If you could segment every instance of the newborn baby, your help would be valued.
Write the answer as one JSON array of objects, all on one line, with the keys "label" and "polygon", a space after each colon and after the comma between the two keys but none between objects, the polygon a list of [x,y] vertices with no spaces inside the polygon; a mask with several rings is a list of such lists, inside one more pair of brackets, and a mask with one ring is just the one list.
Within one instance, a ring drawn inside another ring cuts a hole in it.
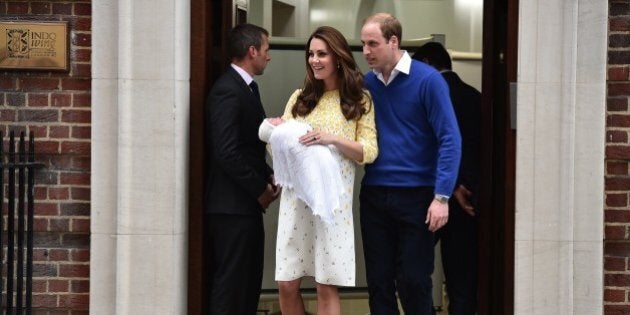
[{"label": "newborn baby", "polygon": [[307,146],[299,143],[299,137],[311,130],[311,125],[293,120],[285,121],[278,117],[265,119],[259,128],[259,138],[270,144],[272,153],[274,174],[276,182],[284,188],[284,193],[295,193],[300,200],[310,207],[314,215],[318,216],[325,222],[329,224],[333,222],[334,211],[340,208],[340,197],[343,191],[342,181],[339,165],[335,156],[340,154],[334,146],[315,145]]}]

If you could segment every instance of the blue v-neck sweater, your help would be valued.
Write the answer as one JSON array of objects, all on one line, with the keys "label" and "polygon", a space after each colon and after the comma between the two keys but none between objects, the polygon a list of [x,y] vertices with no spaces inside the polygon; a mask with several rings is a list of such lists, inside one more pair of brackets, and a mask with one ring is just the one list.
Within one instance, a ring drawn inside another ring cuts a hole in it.
[{"label": "blue v-neck sweater", "polygon": [[457,178],[461,152],[461,139],[454,111],[450,101],[448,86],[438,71],[413,59],[409,75],[401,72],[387,86],[371,71],[365,75],[365,83],[373,97],[378,138],[379,154],[373,164],[366,165],[363,185],[407,187],[429,186],[434,188],[434,193],[450,196],[452,192]]}]

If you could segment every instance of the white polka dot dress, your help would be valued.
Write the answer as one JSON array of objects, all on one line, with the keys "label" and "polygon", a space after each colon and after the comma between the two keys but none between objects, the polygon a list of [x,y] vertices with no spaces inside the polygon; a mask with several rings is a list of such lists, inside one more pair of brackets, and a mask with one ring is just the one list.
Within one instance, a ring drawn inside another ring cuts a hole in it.
[{"label": "white polka dot dress", "polygon": [[[317,283],[340,286],[355,286],[355,265],[354,232],[352,208],[355,171],[356,163],[342,156],[336,149],[332,153],[339,162],[344,190],[341,199],[341,209],[334,213],[334,224],[327,224],[312,214],[312,210],[301,201],[291,189],[283,189],[280,202],[278,229],[276,245],[276,265],[275,280],[280,281],[290,281],[306,276],[313,276]],[[357,141],[363,144],[364,162],[372,162],[377,156],[376,132],[374,125],[374,114],[372,109],[358,121],[353,120],[347,121],[341,112],[338,91],[326,91],[316,108],[306,117],[297,117],[296,120],[306,122],[316,129]],[[289,112],[300,91],[298,90],[289,98],[283,119],[287,120],[294,119]],[[367,102],[370,109],[372,102]]]}]

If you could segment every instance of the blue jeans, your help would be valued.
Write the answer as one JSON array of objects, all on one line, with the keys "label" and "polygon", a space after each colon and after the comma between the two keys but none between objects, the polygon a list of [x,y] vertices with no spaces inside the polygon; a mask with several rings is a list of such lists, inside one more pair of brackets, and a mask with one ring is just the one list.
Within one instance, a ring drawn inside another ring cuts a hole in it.
[{"label": "blue jeans", "polygon": [[433,271],[434,257],[434,234],[428,230],[428,226],[425,222],[428,208],[434,197],[434,187],[400,187],[362,186],[360,194],[360,218],[366,267],[366,274],[368,286],[370,311],[375,315],[399,314],[396,296],[397,291],[405,314],[423,315],[433,314],[432,285],[431,275]]}]

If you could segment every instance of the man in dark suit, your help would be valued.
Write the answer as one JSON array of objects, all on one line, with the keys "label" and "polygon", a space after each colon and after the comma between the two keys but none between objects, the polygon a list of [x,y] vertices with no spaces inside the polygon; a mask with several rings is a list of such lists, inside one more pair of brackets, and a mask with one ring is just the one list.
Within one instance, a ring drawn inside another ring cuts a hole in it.
[{"label": "man in dark suit", "polygon": [[437,239],[441,241],[442,262],[444,271],[449,302],[448,312],[452,315],[475,314],[477,301],[477,235],[476,198],[478,190],[478,181],[480,133],[480,104],[481,94],[476,89],[462,81],[458,75],[452,71],[451,59],[447,51],[440,43],[431,42],[419,47],[412,58],[427,63],[441,72],[449,87],[451,99],[462,137],[462,153],[459,173],[453,197],[449,202],[450,208],[448,223],[436,233]]},{"label": "man in dark suit", "polygon": [[265,161],[265,145],[258,137],[258,128],[265,116],[257,85],[253,80],[253,76],[262,74],[269,60],[268,32],[263,28],[250,24],[241,24],[232,29],[229,35],[228,47],[232,63],[227,70],[215,83],[206,101],[206,137],[211,159],[204,197],[208,257],[206,266],[209,271],[209,298],[204,311],[209,314],[244,315],[255,314],[261,289],[264,253],[264,231],[262,214],[272,201],[278,197],[280,190],[274,183],[271,169]]}]

